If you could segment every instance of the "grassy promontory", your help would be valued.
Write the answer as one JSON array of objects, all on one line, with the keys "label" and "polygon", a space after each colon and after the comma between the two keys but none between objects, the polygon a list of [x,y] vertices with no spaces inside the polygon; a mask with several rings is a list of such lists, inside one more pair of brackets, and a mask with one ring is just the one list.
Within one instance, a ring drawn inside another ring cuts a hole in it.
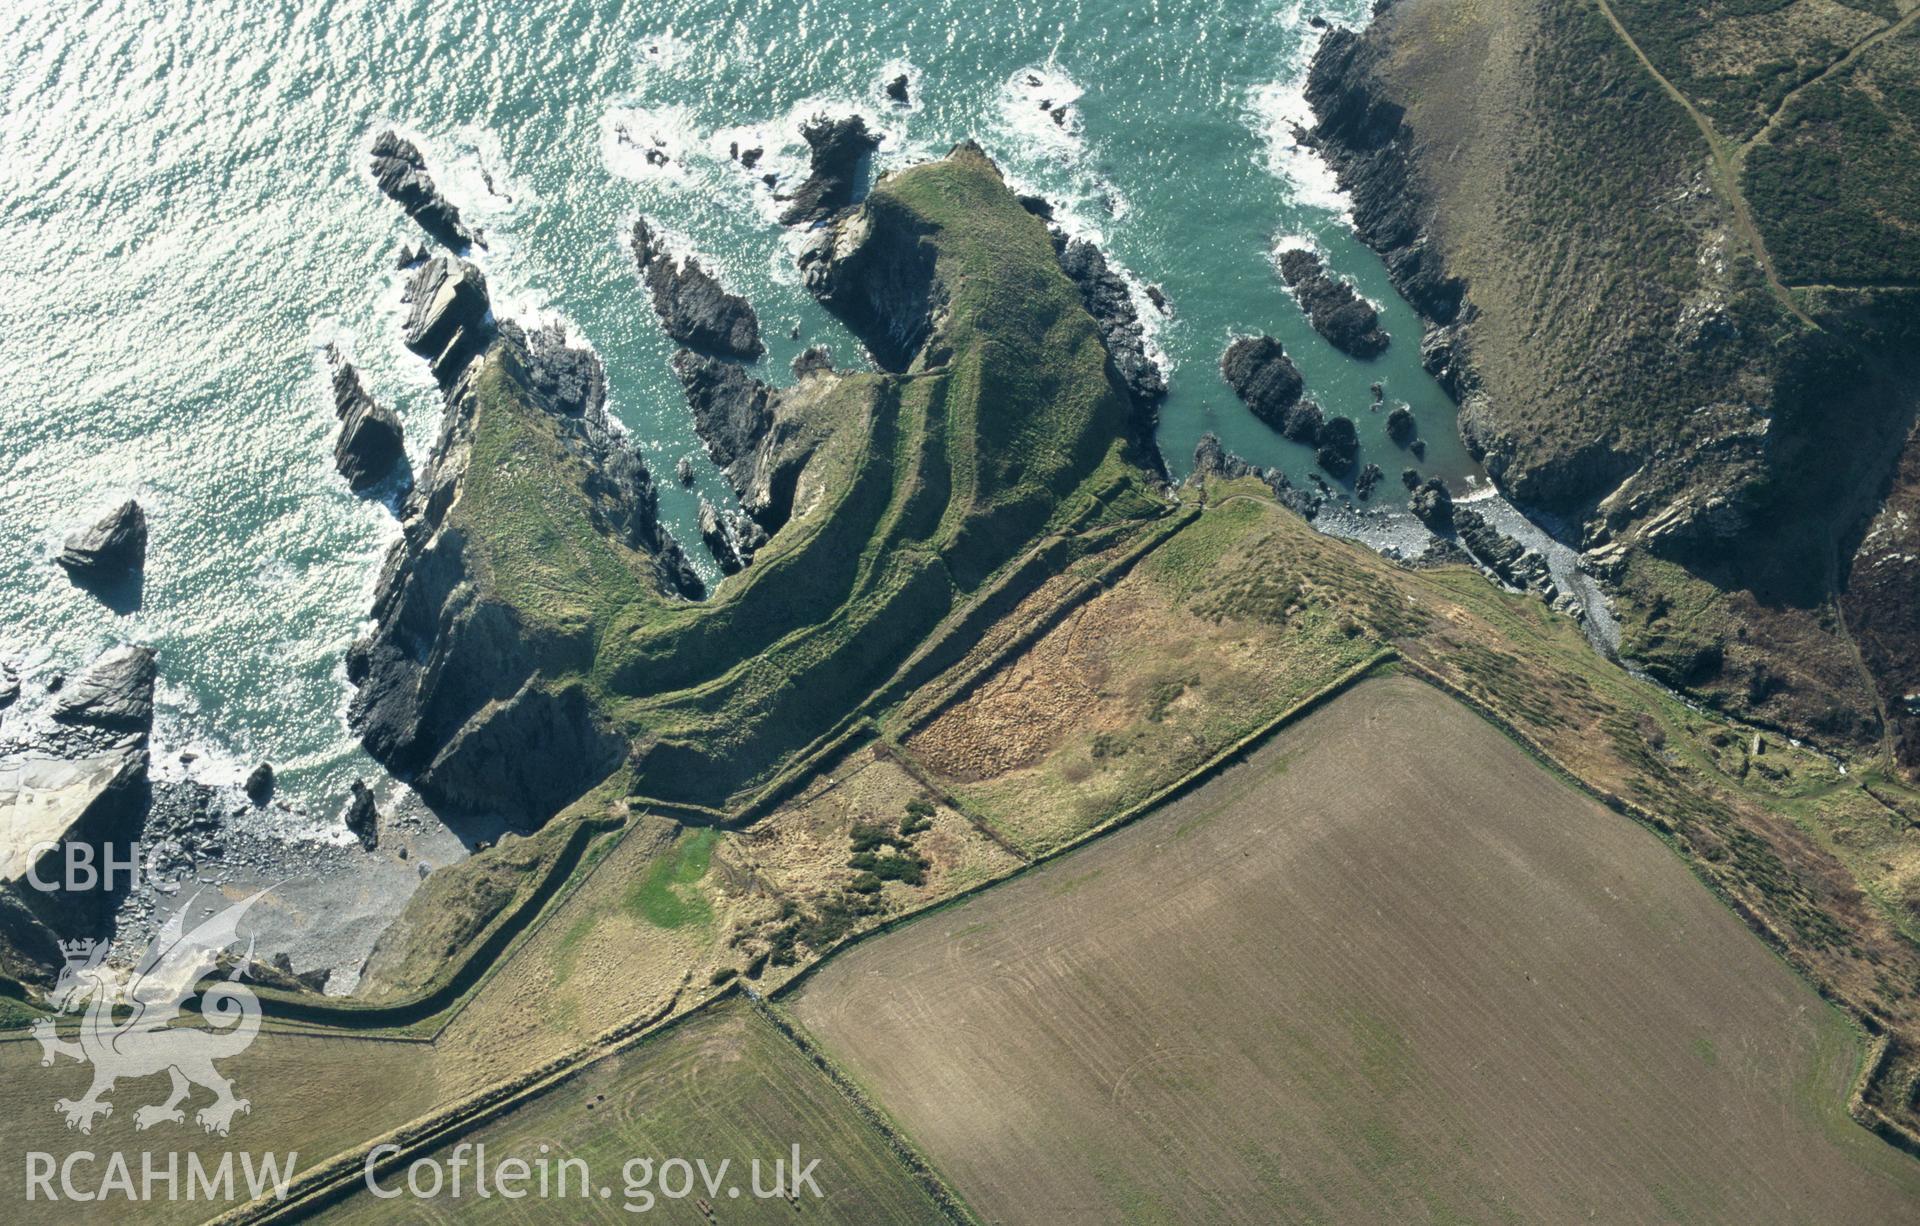
[{"label": "grassy promontory", "polygon": [[1059,265],[1042,222],[1021,207],[990,160],[969,144],[942,160],[892,175],[839,224],[922,237],[936,250],[929,304],[938,303],[930,333],[903,371],[818,377],[781,402],[790,423],[822,439],[798,476],[791,517],[740,576],[703,602],[667,598],[647,578],[646,559],[609,540],[576,455],[554,442],[553,416],[528,403],[527,386],[507,356],[490,356],[478,387],[481,402],[470,470],[456,508],[492,598],[509,608],[523,639],[538,646],[543,687],[586,695],[597,718],[629,742],[636,796],[719,811],[735,807],[796,753],[840,728],[954,612],[1044,537],[1068,540],[1065,562],[1109,525],[1156,516],[1166,507],[1128,443],[1129,401],[1112,377],[1098,330]]}]

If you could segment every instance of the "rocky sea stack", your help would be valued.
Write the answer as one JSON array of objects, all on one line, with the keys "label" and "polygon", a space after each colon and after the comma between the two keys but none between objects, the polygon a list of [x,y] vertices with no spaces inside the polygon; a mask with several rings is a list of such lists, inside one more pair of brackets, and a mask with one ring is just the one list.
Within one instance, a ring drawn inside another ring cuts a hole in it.
[{"label": "rocky sea stack", "polygon": [[334,449],[335,465],[355,493],[362,493],[382,483],[405,459],[403,426],[390,408],[376,403],[363,388],[357,369],[329,346],[328,361],[332,367],[331,382],[335,411],[341,423]]},{"label": "rocky sea stack", "polygon": [[380,190],[398,203],[431,236],[454,250],[464,249],[476,242],[476,236],[463,222],[457,208],[445,198],[427,171],[425,160],[416,146],[389,129],[377,136],[371,148],[371,171]]},{"label": "rocky sea stack", "polygon": [[55,560],[77,584],[109,598],[118,589],[137,584],[144,566],[148,535],[145,513],[137,501],[128,499],[89,527],[69,535]]}]

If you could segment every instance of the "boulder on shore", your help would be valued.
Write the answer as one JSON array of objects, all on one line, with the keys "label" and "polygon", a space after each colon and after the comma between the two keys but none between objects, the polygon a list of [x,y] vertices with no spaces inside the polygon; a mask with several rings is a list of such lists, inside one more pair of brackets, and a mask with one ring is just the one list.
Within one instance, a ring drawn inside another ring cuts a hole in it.
[{"label": "boulder on shore", "polygon": [[147,526],[144,513],[137,501],[130,499],[117,507],[91,526],[68,536],[56,560],[77,583],[99,585],[132,579],[143,567],[147,543]]},{"label": "boulder on shore", "polygon": [[364,850],[370,852],[377,848],[379,835],[380,816],[372,790],[363,781],[356,779],[351,783],[351,797],[344,819],[348,830],[355,835]]},{"label": "boulder on shore", "polygon": [[1348,284],[1331,276],[1315,253],[1303,248],[1294,248],[1280,253],[1279,265],[1282,278],[1294,292],[1313,327],[1335,347],[1356,358],[1369,359],[1377,356],[1388,348],[1389,337],[1379,326],[1377,311]]},{"label": "boulder on shore", "polygon": [[789,199],[781,217],[782,224],[792,225],[822,221],[854,202],[862,162],[880,145],[880,137],[869,131],[862,116],[852,115],[837,120],[818,115],[803,125],[801,135],[811,149],[809,175]]},{"label": "boulder on shore", "polygon": [[756,314],[744,297],[727,292],[693,255],[678,261],[667,250],[662,238],[642,216],[635,221],[630,242],[643,280],[649,289],[656,314],[670,337],[691,349],[710,355],[752,359],[764,352]]},{"label": "boulder on shore", "polygon": [[250,772],[243,785],[243,791],[255,805],[264,805],[271,797],[275,789],[276,779],[274,770],[270,763],[263,761]]}]

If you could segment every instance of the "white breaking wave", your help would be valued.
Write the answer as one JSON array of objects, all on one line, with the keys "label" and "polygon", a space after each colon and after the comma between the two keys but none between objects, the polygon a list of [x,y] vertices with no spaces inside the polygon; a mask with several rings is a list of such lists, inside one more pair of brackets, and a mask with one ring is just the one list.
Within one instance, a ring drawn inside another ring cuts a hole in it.
[{"label": "white breaking wave", "polygon": [[[1334,170],[1320,154],[1300,141],[1296,131],[1311,128],[1315,120],[1304,93],[1310,66],[1325,32],[1308,25],[1307,0],[1296,0],[1279,19],[1301,31],[1301,41],[1286,63],[1286,72],[1279,80],[1254,88],[1248,99],[1248,121],[1265,145],[1267,170],[1289,186],[1295,203],[1326,210],[1351,223],[1351,199],[1340,190]],[[1365,25],[1365,16],[1327,13],[1326,20],[1354,27]],[[1315,13],[1324,12],[1316,4]]]}]

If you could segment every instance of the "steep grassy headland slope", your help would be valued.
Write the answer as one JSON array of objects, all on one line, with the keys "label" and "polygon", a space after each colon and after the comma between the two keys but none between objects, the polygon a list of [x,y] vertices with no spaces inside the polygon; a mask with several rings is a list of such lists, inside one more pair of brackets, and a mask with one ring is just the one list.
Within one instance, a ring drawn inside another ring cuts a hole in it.
[{"label": "steep grassy headland slope", "polygon": [[[1078,291],[1062,272],[1043,222],[1023,209],[984,154],[967,144],[945,159],[892,175],[860,207],[840,213],[810,257],[809,281],[869,342],[888,370],[837,374],[818,363],[773,397],[770,424],[735,468],[745,504],[771,535],[743,572],[700,601],[672,543],[654,527],[650,479],[630,449],[570,445],[567,423],[599,418],[599,370],[552,372],[510,325],[454,384],[448,430],[381,589],[378,630],[357,656],[368,745],[396,766],[415,771],[424,795],[457,811],[494,811],[537,823],[625,763],[636,797],[715,810],[739,804],[810,746],[832,736],[931,639],[936,670],[941,625],[1038,543],[1047,546],[1048,566],[1010,575],[1008,598],[1103,539],[1102,531],[1163,511],[1131,428],[1131,405]],[[559,405],[543,383],[591,384],[591,406]],[[707,377],[743,391],[744,381],[712,366]]]},{"label": "steep grassy headland slope", "polygon": [[1919,399],[1920,308],[1910,250],[1920,226],[1920,130],[1913,125],[1912,18],[1887,5],[1603,3],[1599,0],[1400,0],[1361,34],[1334,31],[1320,50],[1309,87],[1320,140],[1355,196],[1357,225],[1431,324],[1427,364],[1461,400],[1463,429],[1503,487],[1521,504],[1559,520],[1622,598],[1623,650],[1659,678],[1746,717],[1834,743],[1872,747],[1885,735],[1889,694],[1915,690],[1920,677],[1893,675],[1851,640],[1841,599],[1853,550],[1882,499]]}]

